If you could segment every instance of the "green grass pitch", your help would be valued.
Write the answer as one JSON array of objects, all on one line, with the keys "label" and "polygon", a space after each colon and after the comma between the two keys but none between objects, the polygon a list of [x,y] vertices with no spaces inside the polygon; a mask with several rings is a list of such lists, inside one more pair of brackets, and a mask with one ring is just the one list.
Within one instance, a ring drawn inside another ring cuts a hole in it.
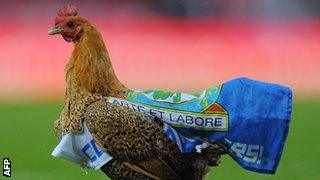
[{"label": "green grass pitch", "polygon": [[[59,140],[53,133],[53,122],[58,116],[63,103],[35,102],[33,103],[5,103],[0,104],[0,154],[1,158],[10,157],[12,164],[12,179],[106,179],[106,177],[101,171],[87,170],[87,173],[78,166],[64,160],[52,157],[50,153],[57,144]],[[276,175],[266,175],[250,172],[243,169],[234,162],[230,157],[226,156],[222,159],[222,163],[218,168],[213,168],[206,179],[282,179],[320,179],[320,147],[319,142],[320,128],[320,98],[316,99],[302,99],[294,100],[291,125],[284,152],[277,171]]]}]

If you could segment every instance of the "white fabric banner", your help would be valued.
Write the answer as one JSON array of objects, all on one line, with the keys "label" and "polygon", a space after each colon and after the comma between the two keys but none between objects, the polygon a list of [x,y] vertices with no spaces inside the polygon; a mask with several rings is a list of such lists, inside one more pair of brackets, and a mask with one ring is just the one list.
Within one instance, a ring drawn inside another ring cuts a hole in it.
[{"label": "white fabric banner", "polygon": [[57,157],[71,161],[78,164],[83,167],[90,168],[97,170],[113,158],[99,146],[94,140],[92,136],[87,127],[85,122],[83,122],[83,127],[84,129],[82,133],[76,134],[64,134],[60,142],[57,146],[52,153],[52,156]]}]

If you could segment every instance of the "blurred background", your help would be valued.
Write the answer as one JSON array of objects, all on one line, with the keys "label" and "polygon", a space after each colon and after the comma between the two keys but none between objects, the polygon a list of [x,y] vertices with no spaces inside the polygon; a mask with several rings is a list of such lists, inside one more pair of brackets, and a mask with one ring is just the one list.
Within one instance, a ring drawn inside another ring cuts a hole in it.
[{"label": "blurred background", "polygon": [[320,117],[318,113],[320,109],[320,1],[314,0],[258,0],[134,0],[128,1],[120,0],[98,1],[42,1],[38,0],[22,1],[0,1],[0,153],[0,157],[11,157],[13,170],[12,177],[16,179],[105,179],[104,175],[98,171],[89,170],[87,174],[76,165],[50,156],[51,151],[60,140],[53,135],[53,123],[58,117],[62,106],[65,87],[64,78],[64,67],[73,48],[73,43],[67,43],[59,36],[48,36],[47,32],[52,25],[58,9],[67,4],[73,4],[78,7],[80,16],[85,17],[99,29],[105,40],[116,74],[123,83],[133,89],[157,89],[189,92],[200,91],[207,87],[238,77],[244,76],[258,80],[277,83],[291,87],[294,92],[294,101],[291,127],[283,156],[276,174],[272,176],[253,173],[242,169],[230,158],[226,156],[219,167],[213,169],[207,179],[320,179],[320,152],[317,128],[320,124]]}]

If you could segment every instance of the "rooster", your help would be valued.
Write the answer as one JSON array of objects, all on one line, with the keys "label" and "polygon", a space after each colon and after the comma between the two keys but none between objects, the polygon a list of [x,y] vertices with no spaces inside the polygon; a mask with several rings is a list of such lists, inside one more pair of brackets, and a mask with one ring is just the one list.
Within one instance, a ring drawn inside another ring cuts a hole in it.
[{"label": "rooster", "polygon": [[104,165],[100,168],[106,175],[114,179],[203,179],[209,169],[209,166],[218,166],[220,155],[223,151],[218,148],[207,148],[201,153],[194,152],[187,154],[181,153],[178,147],[162,130],[164,125],[160,120],[153,116],[137,112],[131,109],[106,102],[106,97],[122,97],[131,90],[123,85],[117,78],[114,71],[104,42],[98,30],[87,20],[77,15],[77,7],[69,5],[62,8],[57,14],[54,27],[49,30],[48,35],[60,34],[66,42],[74,42],[74,49],[71,55],[70,59],[65,68],[66,78],[66,83],[65,102],[60,117],[55,123],[55,134],[74,134],[81,133],[84,128],[82,123],[85,121],[91,133],[100,146],[114,158],[111,161]]}]

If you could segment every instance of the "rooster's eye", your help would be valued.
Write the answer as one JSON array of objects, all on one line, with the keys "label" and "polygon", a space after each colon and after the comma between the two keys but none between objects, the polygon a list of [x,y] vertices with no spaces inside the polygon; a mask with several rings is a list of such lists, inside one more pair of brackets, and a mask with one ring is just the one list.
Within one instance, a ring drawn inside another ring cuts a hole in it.
[{"label": "rooster's eye", "polygon": [[74,24],[72,21],[69,21],[67,24],[67,25],[69,28],[73,28]]}]

